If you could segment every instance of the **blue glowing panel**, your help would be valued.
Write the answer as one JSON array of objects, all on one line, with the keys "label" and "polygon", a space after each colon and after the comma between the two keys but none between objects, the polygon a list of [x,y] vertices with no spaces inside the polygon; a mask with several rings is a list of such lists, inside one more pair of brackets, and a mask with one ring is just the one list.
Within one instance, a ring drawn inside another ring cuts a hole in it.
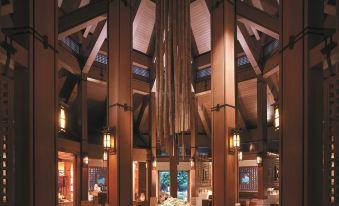
[{"label": "blue glowing panel", "polygon": [[257,178],[258,180],[257,173],[257,167],[240,167],[239,169],[240,187],[240,191],[243,192],[257,192],[258,190],[258,185]]}]

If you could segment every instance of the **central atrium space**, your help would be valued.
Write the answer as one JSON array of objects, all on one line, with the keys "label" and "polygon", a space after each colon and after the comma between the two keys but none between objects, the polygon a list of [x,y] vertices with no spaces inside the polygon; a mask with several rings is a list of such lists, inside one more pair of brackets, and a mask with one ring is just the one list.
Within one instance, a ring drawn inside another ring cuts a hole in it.
[{"label": "central atrium space", "polygon": [[339,205],[339,35],[339,0],[0,0],[0,206],[335,206]]}]

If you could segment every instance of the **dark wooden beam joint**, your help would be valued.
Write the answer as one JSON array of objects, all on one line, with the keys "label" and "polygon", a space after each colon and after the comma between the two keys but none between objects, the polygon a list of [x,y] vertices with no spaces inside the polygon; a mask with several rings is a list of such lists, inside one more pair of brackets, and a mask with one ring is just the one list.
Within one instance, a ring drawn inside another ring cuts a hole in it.
[{"label": "dark wooden beam joint", "polygon": [[221,109],[225,107],[230,107],[235,109],[236,107],[237,106],[226,104],[222,104],[224,105],[217,104],[217,105],[211,108],[212,113],[213,112],[215,111],[219,112],[220,110]]},{"label": "dark wooden beam joint", "polygon": [[4,28],[0,31],[5,34],[5,39],[9,38],[12,39],[12,37],[21,35],[25,35],[28,34],[33,36],[33,38],[37,40],[43,44],[44,49],[51,49],[55,52],[58,53],[57,49],[52,45],[50,44],[48,40],[48,36],[44,35],[41,34],[34,29],[35,28],[30,27],[26,26],[28,27],[18,27],[8,28]]},{"label": "dark wooden beam joint", "polygon": [[126,103],[122,104],[118,103],[114,103],[116,104],[109,105],[109,108],[112,108],[117,106],[118,107],[123,108],[125,112],[128,111],[134,112],[132,111],[134,111],[133,107],[130,106]]}]

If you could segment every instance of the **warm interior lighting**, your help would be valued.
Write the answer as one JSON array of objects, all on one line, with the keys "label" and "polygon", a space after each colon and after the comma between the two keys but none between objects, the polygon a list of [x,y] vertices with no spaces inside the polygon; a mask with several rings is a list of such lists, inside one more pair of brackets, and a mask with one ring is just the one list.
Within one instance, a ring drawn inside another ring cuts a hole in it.
[{"label": "warm interior lighting", "polygon": [[106,161],[108,160],[108,156],[107,151],[104,151],[103,156],[103,160]]},{"label": "warm interior lighting", "polygon": [[191,169],[193,169],[195,165],[194,158],[192,158],[191,157],[190,162]]},{"label": "warm interior lighting", "polygon": [[141,193],[139,199],[140,202],[144,202],[146,197],[145,198],[145,194],[143,193]]},{"label": "warm interior lighting", "polygon": [[243,154],[240,150],[239,155],[239,161],[242,161],[243,159]]},{"label": "warm interior lighting", "polygon": [[65,163],[63,162],[58,162],[58,168],[59,176],[61,177],[65,176]]},{"label": "warm interior lighting", "polygon": [[239,149],[240,147],[240,138],[239,131],[236,129],[233,130],[233,134],[230,138],[230,149],[232,150]]},{"label": "warm interior lighting", "polygon": [[86,154],[83,158],[83,163],[86,165],[88,165],[89,161],[89,159],[87,155]]},{"label": "warm interior lighting", "polygon": [[259,155],[258,154],[256,160],[258,165],[262,163],[262,157]]},{"label": "warm interior lighting", "polygon": [[66,116],[65,111],[63,107],[61,107],[59,117],[59,126],[62,131],[65,131],[66,127]]},{"label": "warm interior lighting", "polygon": [[103,144],[104,148],[107,152],[107,155],[111,154],[115,154],[116,150],[115,135],[111,133],[111,129],[108,128],[103,131]]},{"label": "warm interior lighting", "polygon": [[157,168],[157,160],[155,158],[152,163],[152,168],[155,169]]},{"label": "warm interior lighting", "polygon": [[278,105],[275,105],[274,110],[274,125],[276,130],[280,129],[279,128],[279,120],[280,122],[279,117],[280,117],[279,113],[279,109]]},{"label": "warm interior lighting", "polygon": [[111,136],[109,131],[105,131],[107,132],[104,132],[104,136],[103,145],[105,149],[110,149],[111,147]]},{"label": "warm interior lighting", "polygon": [[[73,167],[73,163],[70,168],[70,191],[73,192],[74,190],[74,185],[73,187],[74,181],[74,176]],[[73,194],[74,193],[70,194],[73,195]]]}]

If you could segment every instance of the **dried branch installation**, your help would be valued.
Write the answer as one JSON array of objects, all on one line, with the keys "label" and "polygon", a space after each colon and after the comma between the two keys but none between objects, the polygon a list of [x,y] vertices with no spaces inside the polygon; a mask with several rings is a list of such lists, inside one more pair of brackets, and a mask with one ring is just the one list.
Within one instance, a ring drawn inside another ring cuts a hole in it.
[{"label": "dried branch installation", "polygon": [[170,152],[169,145],[175,141],[175,135],[190,130],[190,114],[191,80],[191,38],[190,15],[190,0],[156,0],[156,82],[156,108],[157,136],[160,140],[163,150]]}]

